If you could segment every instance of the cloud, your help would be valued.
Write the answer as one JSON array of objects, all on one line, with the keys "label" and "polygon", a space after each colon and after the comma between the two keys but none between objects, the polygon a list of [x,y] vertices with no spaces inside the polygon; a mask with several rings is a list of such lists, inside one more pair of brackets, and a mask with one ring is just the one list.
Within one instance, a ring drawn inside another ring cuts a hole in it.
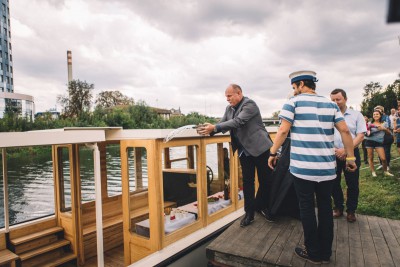
[{"label": "cloud", "polygon": [[291,89],[287,74],[299,69],[312,69],[316,71],[320,80],[316,91],[327,96],[332,89],[339,87],[347,89],[351,105],[358,106],[362,100],[362,88],[372,80],[387,84],[395,80],[399,71],[397,59],[400,52],[398,43],[399,25],[389,25],[385,23],[386,6],[382,1],[364,0],[327,2],[323,1],[307,1],[221,0],[159,1],[117,0],[112,1],[86,0],[53,1],[37,0],[33,1],[12,1],[10,5],[12,24],[15,92],[34,95],[37,106],[36,110],[41,111],[55,106],[55,95],[66,93],[67,75],[66,50],[72,50],[74,79],[84,80],[95,85],[95,94],[103,90],[118,90],[131,97],[162,108],[181,108],[184,113],[195,111],[220,117],[226,104],[224,90],[228,84],[234,82],[241,85],[246,95],[256,100],[264,116],[269,116],[275,111],[280,109]]}]

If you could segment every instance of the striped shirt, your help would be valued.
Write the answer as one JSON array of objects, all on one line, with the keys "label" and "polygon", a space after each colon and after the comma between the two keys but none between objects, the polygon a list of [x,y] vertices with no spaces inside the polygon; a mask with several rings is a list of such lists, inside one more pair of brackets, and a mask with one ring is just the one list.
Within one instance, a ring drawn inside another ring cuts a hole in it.
[{"label": "striped shirt", "polygon": [[301,94],[288,100],[284,105],[280,113],[279,117],[287,121],[292,125],[290,130],[291,134],[290,172],[297,177],[307,180],[319,182],[330,180],[336,178],[336,162],[334,148],[334,127],[336,123],[344,120],[342,113],[336,104],[324,97],[313,94]]}]

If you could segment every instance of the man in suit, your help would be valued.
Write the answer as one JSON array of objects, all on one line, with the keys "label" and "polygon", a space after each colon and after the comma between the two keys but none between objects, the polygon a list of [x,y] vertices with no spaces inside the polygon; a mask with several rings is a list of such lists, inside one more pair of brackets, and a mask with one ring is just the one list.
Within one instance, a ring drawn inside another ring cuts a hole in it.
[{"label": "man in suit", "polygon": [[[230,84],[225,91],[226,98],[229,103],[220,122],[214,125],[206,122],[198,131],[201,135],[213,135],[219,132],[226,132],[230,130],[232,147],[234,152],[237,150],[242,168],[243,175],[244,207],[246,213],[240,224],[243,227],[247,226],[254,221],[254,214],[257,209],[269,221],[269,217],[267,208],[271,181],[271,170],[267,167],[269,155],[269,149],[272,145],[272,142],[267,131],[264,126],[259,108],[253,100],[243,96],[242,90],[240,86],[235,84]],[[255,192],[255,171],[257,170],[259,185],[256,198],[254,198]]]}]

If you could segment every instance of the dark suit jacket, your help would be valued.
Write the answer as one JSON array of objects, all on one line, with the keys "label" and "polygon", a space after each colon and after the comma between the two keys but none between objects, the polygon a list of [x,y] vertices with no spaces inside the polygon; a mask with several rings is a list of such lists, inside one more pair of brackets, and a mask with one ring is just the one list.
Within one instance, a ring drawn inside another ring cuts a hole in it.
[{"label": "dark suit jacket", "polygon": [[[227,106],[225,113],[220,122],[216,126],[218,131],[224,132],[236,129],[236,135],[239,141],[247,152],[252,156],[256,157],[267,151],[273,144],[263,123],[260,111],[258,107],[254,101],[244,96],[243,100],[238,107],[236,113],[230,105]],[[235,143],[235,140],[232,140],[232,146],[234,153],[237,149],[239,145]]]}]

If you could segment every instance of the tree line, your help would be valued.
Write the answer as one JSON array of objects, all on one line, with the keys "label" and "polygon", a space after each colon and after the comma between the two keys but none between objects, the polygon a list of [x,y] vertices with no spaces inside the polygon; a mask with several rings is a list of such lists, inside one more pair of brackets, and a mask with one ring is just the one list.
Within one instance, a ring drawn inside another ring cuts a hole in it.
[{"label": "tree line", "polygon": [[176,128],[184,125],[197,124],[207,122],[215,123],[216,119],[194,112],[180,116],[174,116],[167,120],[162,118],[154,109],[150,107],[143,101],[136,101],[118,91],[103,91],[98,94],[94,100],[93,94],[94,84],[87,83],[86,81],[74,80],[68,83],[66,94],[57,96],[57,101],[62,107],[62,112],[60,117],[54,119],[50,112],[45,113],[32,121],[28,118],[22,116],[18,110],[6,107],[4,115],[0,120],[0,132],[21,131],[63,128],[66,127],[109,127],[118,126],[127,129],[153,129]]},{"label": "tree line", "polygon": [[384,106],[386,114],[390,115],[390,109],[397,108],[397,100],[400,100],[400,73],[398,77],[394,82],[390,84],[385,88],[378,82],[370,82],[364,87],[363,98],[361,105],[361,112],[368,117],[372,117],[373,111],[375,106],[379,105]]}]

